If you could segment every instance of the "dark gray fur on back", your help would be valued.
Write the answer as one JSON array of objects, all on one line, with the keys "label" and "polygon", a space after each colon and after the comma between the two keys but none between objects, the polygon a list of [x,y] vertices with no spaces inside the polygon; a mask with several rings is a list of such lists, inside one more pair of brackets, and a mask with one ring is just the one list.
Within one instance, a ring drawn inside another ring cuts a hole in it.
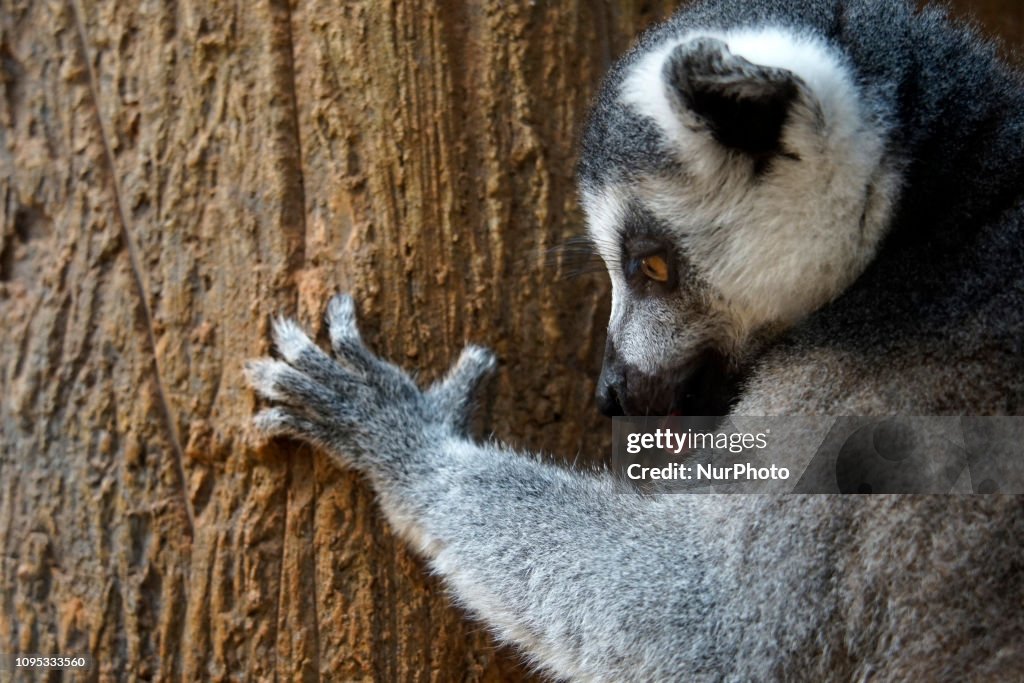
[{"label": "dark gray fur on back", "polygon": [[[373,356],[360,342],[353,300],[340,296],[329,305],[328,322],[334,357],[318,348],[293,323],[279,322],[274,331],[282,359],[254,361],[249,367],[250,382],[273,405],[255,418],[264,433],[297,437],[319,445],[340,465],[364,472],[391,524],[447,582],[455,600],[545,671],[564,679],[620,681],[1024,681],[1024,498],[1017,496],[646,496],[618,494],[608,473],[570,470],[466,435],[466,418],[477,383],[495,364],[488,351],[470,346],[444,380],[424,391],[402,370]],[[648,33],[612,72],[590,121],[579,164],[584,190],[673,164],[656,130],[619,104],[615,94],[628,66],[668,35],[703,28],[774,25],[814,31],[844,54],[903,181],[888,235],[874,261],[842,295],[759,349],[739,390],[737,414],[1017,414],[1022,410],[1024,305],[1024,96],[1019,77],[997,62],[991,46],[932,10],[917,12],[907,2],[722,0],[695,5]]]}]

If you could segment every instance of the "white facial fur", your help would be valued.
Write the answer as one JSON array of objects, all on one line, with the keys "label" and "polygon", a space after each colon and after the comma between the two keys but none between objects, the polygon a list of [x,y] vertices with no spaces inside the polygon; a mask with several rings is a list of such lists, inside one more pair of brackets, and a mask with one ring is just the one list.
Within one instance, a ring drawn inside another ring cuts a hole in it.
[{"label": "white facial fur", "polygon": [[[863,272],[884,234],[898,190],[899,172],[884,162],[884,130],[864,106],[842,57],[817,40],[777,29],[725,33],[699,33],[672,40],[639,59],[623,82],[620,100],[656,125],[679,160],[681,174],[647,174],[626,183],[584,190],[583,201],[591,232],[608,264],[619,260],[614,241],[626,204],[638,202],[670,228],[695,271],[712,293],[734,343],[740,344],[749,333],[769,325],[777,328],[791,325],[837,296]],[[803,82],[783,129],[780,148],[800,158],[778,157],[764,174],[755,178],[751,159],[718,143],[696,115],[681,109],[662,76],[665,61],[677,46],[704,36],[724,41],[731,53],[755,64],[788,70]],[[687,352],[678,343],[694,333],[680,328],[676,339],[638,339],[624,330],[647,326],[651,321],[624,319],[651,307],[634,301],[622,276],[613,272],[613,310],[609,330],[624,361],[650,374],[675,363]]]}]

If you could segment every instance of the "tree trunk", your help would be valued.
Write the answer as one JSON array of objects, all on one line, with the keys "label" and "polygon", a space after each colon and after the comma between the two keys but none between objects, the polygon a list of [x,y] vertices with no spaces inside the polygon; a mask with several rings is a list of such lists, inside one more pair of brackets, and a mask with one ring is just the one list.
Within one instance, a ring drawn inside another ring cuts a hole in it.
[{"label": "tree trunk", "polygon": [[443,371],[469,340],[493,347],[503,361],[480,421],[485,430],[516,445],[567,455],[607,453],[609,430],[591,407],[609,305],[604,278],[566,278],[568,267],[547,253],[582,228],[573,185],[574,147],[583,113],[603,71],[644,25],[670,11],[668,0],[524,2],[260,0],[246,4],[214,0],[0,0],[0,55],[4,90],[0,105],[0,313],[0,563],[0,653],[92,654],[95,665],[81,680],[158,679],[498,680],[524,678],[514,652],[497,649],[482,628],[450,605],[440,584],[381,521],[366,483],[309,448],[285,441],[260,446],[247,426],[256,404],[240,373],[243,360],[267,353],[270,315],[295,314],[323,340],[322,312],[327,297],[338,290],[355,293],[370,346],[429,380]]},{"label": "tree trunk", "polygon": [[503,440],[560,453],[604,452],[605,434],[590,405],[608,307],[601,280],[566,280],[545,252],[581,229],[571,172],[581,115],[604,69],[643,25],[666,11],[665,3],[560,3],[282,2],[156,1],[3,1],[2,306],[2,593],[0,652],[93,654],[97,663],[87,679],[112,680],[125,674],[173,680],[302,678],[406,680],[491,679],[517,675],[513,656],[497,654],[485,632],[449,604],[440,585],[381,521],[365,482],[294,442],[258,447],[247,428],[255,403],[239,372],[244,359],[268,353],[268,317],[288,312],[321,333],[325,298],[342,289],[357,295],[367,339],[377,351],[432,378],[445,369],[468,340],[494,347],[504,362],[481,421]]}]

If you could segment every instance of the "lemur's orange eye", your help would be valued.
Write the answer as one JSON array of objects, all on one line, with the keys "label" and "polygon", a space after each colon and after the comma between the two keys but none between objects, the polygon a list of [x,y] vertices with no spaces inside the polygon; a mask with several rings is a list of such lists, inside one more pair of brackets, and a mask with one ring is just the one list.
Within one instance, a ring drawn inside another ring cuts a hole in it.
[{"label": "lemur's orange eye", "polygon": [[652,255],[642,259],[641,264],[641,270],[646,277],[657,282],[666,282],[669,278],[669,270],[667,262],[662,256]]}]

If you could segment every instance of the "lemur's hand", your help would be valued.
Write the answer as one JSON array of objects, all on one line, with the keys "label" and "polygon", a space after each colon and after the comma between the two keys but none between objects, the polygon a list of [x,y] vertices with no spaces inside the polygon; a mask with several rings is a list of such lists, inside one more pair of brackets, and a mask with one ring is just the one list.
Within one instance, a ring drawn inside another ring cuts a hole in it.
[{"label": "lemur's hand", "polygon": [[429,450],[439,440],[465,433],[475,392],[480,383],[495,367],[494,355],[484,348],[468,345],[446,377],[423,392],[402,369],[373,355],[364,345],[356,325],[355,307],[351,296],[341,295],[332,298],[327,311],[328,332],[337,361],[315,345],[293,320],[279,319],[274,324],[274,341],[283,360],[265,359],[251,361],[245,366],[250,384],[274,405],[255,416],[256,427],[269,436],[288,435],[319,445],[346,463],[372,474],[404,467],[399,461],[405,456]]}]

